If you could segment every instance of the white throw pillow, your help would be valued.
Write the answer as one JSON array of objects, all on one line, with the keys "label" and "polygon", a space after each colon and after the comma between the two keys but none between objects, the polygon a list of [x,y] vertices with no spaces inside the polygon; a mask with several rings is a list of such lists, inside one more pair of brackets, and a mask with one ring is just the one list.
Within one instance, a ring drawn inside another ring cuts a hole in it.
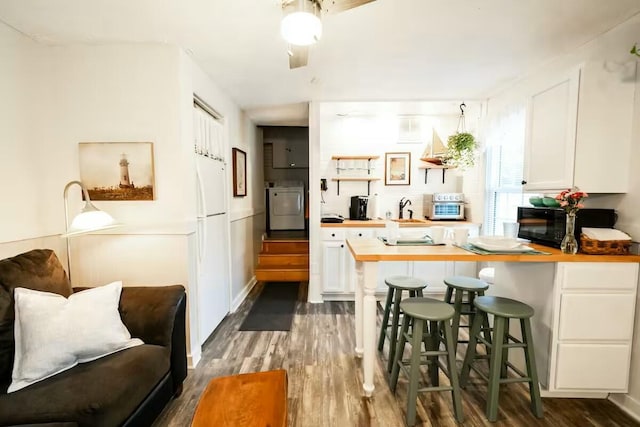
[{"label": "white throw pillow", "polygon": [[80,363],[91,361],[123,349],[143,344],[140,339],[133,339],[120,317],[118,308],[123,282],[117,281],[104,286],[90,289],[71,295],[68,299],[60,295],[22,288],[15,288],[15,353],[11,384],[7,392],[13,392],[71,368]]}]

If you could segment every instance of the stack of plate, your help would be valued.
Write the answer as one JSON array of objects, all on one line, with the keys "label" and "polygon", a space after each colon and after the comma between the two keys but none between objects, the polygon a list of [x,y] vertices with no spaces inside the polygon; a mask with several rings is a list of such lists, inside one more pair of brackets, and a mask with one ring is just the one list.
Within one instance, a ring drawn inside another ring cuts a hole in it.
[{"label": "stack of plate", "polygon": [[519,239],[500,236],[481,236],[479,237],[469,238],[468,243],[485,251],[498,252],[506,252],[521,253],[531,251],[535,250],[534,249],[523,244],[525,241]]}]

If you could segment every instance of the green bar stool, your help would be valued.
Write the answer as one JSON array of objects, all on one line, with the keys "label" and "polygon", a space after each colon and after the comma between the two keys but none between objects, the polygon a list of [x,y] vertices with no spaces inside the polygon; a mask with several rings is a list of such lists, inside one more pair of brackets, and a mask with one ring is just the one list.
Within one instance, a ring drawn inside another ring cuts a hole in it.
[{"label": "green bar stool", "polygon": [[[456,350],[458,343],[466,343],[469,341],[463,340],[459,340],[458,336],[459,332],[459,328],[470,328],[473,322],[476,310],[473,304],[474,300],[477,296],[483,296],[489,285],[482,280],[471,277],[461,276],[452,276],[444,279],[444,283],[448,286],[445,295],[445,302],[453,305],[455,312],[452,324],[452,329]],[[461,316],[467,316],[468,320],[467,325],[460,325]],[[488,320],[486,315],[484,315],[484,322],[485,330],[489,328]]]},{"label": "green bar stool", "polygon": [[[392,369],[395,350],[396,349],[398,332],[399,327],[400,305],[404,291],[408,291],[410,297],[423,297],[423,289],[427,287],[427,282],[410,276],[390,276],[385,279],[385,283],[388,287],[388,291],[381,326],[378,343],[378,350],[382,353],[384,345],[385,337],[389,338],[389,351],[387,371],[390,373]],[[391,323],[388,322],[391,316]]]},{"label": "green bar stool", "polygon": [[[459,422],[463,422],[462,402],[458,375],[455,363],[455,349],[452,330],[450,322],[454,315],[454,310],[449,304],[430,298],[410,298],[402,301],[400,307],[404,314],[392,372],[390,380],[391,390],[395,393],[400,369],[406,374],[409,380],[407,402],[407,424],[411,426],[415,425],[416,417],[417,393],[433,391],[452,391],[455,418]],[[430,386],[418,388],[420,373],[421,356],[426,356]],[[439,368],[449,378],[450,386],[440,386],[439,381]],[[407,342],[411,343],[411,355],[409,360],[401,359]],[[440,356],[446,356],[446,367],[440,360]],[[421,345],[424,341],[426,351],[421,353]],[[441,344],[444,344],[444,350],[441,350]]]},{"label": "green bar stool", "polygon": [[[470,335],[469,343],[463,364],[460,381],[461,385],[466,387],[471,368],[488,382],[488,394],[486,412],[488,420],[492,422],[497,421],[499,390],[500,384],[506,383],[525,382],[529,384],[529,388],[531,403],[531,410],[536,417],[543,418],[543,408],[540,393],[534,353],[535,354],[530,322],[530,318],[534,315],[534,309],[528,305],[518,301],[506,298],[491,296],[480,296],[473,301],[479,315],[481,312],[494,315],[493,331],[493,343],[488,342],[480,334],[483,322],[482,317],[477,315],[474,320]],[[485,377],[473,364],[477,360],[476,345],[480,342],[491,348],[491,354],[489,360],[489,378]],[[522,372],[508,361],[508,350],[514,348],[523,348],[526,365],[526,373]],[[509,319],[519,319],[522,333],[522,342],[509,334]],[[513,370],[519,377],[507,378],[507,368]]]}]

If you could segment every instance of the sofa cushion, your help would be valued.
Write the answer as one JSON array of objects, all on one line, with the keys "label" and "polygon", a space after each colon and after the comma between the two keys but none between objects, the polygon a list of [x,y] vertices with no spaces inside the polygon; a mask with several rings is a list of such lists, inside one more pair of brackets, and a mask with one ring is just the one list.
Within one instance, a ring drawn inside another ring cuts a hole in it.
[{"label": "sofa cushion", "polygon": [[132,339],[129,332],[121,320],[118,308],[123,282],[117,281],[109,284],[73,294],[68,299],[56,294],[21,288],[16,288],[14,292],[15,308],[15,354],[11,385],[7,391],[14,392],[22,388],[73,367],[78,363],[91,361],[123,349],[143,344],[140,339]]},{"label": "sofa cushion", "polygon": [[3,425],[32,424],[50,422],[74,422],[81,426],[114,426],[121,425],[169,371],[169,348],[146,344],[121,351],[91,362],[80,364],[71,369],[21,390],[8,394],[0,394],[0,410]]},{"label": "sofa cushion", "polygon": [[15,287],[21,287],[59,294],[67,297],[72,293],[72,289],[64,269],[53,251],[46,249],[37,249],[9,258],[0,261],[0,385],[10,382],[13,365],[14,349],[14,303],[13,292]]}]

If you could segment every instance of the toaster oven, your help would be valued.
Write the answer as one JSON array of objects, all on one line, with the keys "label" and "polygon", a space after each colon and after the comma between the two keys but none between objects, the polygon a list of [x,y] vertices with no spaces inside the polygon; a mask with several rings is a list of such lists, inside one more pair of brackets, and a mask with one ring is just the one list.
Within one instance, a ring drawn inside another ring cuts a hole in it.
[{"label": "toaster oven", "polygon": [[464,220],[464,193],[435,193],[433,194],[425,194],[423,197],[423,213],[426,218],[432,220]]}]

